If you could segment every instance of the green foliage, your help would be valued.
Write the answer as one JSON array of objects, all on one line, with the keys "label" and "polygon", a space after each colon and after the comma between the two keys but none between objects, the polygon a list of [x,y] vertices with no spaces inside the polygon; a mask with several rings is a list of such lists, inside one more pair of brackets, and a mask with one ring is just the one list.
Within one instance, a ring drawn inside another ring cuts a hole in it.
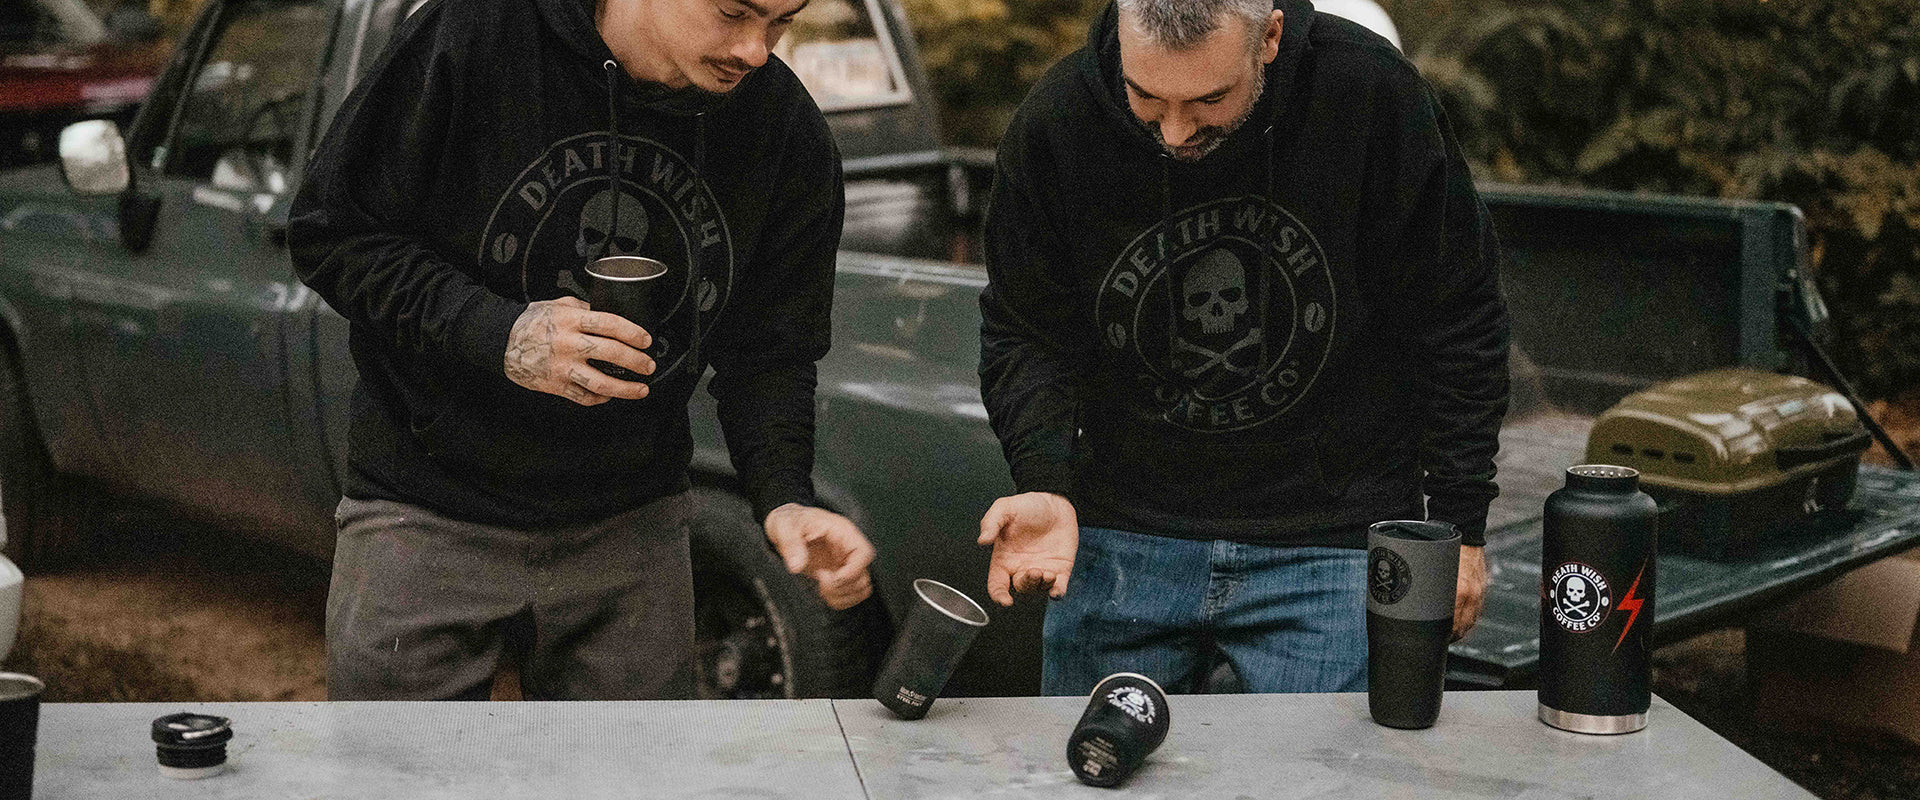
[{"label": "green foliage", "polygon": [[1443,97],[1460,138],[1482,177],[1511,182],[1544,183],[1793,202],[1807,213],[1814,267],[1842,335],[1838,357],[1870,396],[1889,397],[1920,384],[1920,7],[1909,0],[1762,2],[1758,0],[1599,0],[1565,3],[1484,0],[1472,3],[1401,2],[1400,14],[1444,11],[1408,35],[1415,62]]},{"label": "green foliage", "polygon": [[949,141],[990,146],[996,142],[1019,101],[1050,65],[1084,43],[1090,18],[1106,5],[1106,0],[903,0],[916,32],[921,54],[942,111],[942,123]]}]

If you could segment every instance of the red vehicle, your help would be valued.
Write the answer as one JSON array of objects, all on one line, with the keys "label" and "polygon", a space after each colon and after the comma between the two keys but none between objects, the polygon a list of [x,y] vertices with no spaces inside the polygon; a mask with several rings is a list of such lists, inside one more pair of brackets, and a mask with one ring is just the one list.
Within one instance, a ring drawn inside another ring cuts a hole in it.
[{"label": "red vehicle", "polygon": [[129,125],[135,110],[151,88],[169,50],[157,22],[137,5],[123,6],[105,15],[81,0],[0,0],[0,168],[55,160],[58,134],[64,125],[82,118],[110,118]]}]

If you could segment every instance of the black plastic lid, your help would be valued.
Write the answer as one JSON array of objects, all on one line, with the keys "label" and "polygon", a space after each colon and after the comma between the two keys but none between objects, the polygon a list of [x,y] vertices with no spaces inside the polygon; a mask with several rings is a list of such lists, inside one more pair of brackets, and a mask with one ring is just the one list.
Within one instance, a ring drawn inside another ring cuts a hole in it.
[{"label": "black plastic lid", "polygon": [[1627,467],[1598,464],[1572,466],[1567,470],[1566,487],[1574,489],[1596,491],[1619,492],[1629,492],[1637,490],[1638,471]]},{"label": "black plastic lid", "polygon": [[152,740],[163,747],[182,748],[196,748],[221,746],[233,737],[229,718],[185,712],[159,717],[152,724]]}]

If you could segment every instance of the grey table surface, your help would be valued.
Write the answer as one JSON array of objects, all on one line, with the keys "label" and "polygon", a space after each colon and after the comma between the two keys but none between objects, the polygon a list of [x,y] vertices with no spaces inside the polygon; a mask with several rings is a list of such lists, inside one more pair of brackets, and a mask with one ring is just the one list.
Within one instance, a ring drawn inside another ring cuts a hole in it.
[{"label": "grey table surface", "polygon": [[[1078,785],[1065,764],[1065,741],[1085,702],[1080,698],[945,698],[922,721],[902,721],[869,700],[510,703],[370,703],[49,704],[42,708],[36,800],[139,798],[346,800],[353,798],[1137,798],[1509,798],[1516,800],[1639,798],[1811,798],[1807,792],[1656,697],[1648,730],[1623,736],[1597,737],[1560,732],[1536,721],[1534,692],[1449,692],[1438,725],[1425,731],[1380,728],[1368,719],[1365,694],[1176,696],[1169,702],[1173,726],[1165,743],[1124,787],[1109,791]],[[233,718],[229,773],[197,782],[160,777],[147,731],[152,719],[184,709]]]}]

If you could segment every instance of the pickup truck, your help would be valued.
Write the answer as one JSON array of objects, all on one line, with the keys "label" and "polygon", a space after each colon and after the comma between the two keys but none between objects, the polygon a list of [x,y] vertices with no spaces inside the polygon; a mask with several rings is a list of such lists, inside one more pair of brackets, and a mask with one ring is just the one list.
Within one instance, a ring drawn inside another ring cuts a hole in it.
[{"label": "pickup truck", "polygon": [[[9,553],[32,573],[85,553],[92,533],[82,517],[106,493],[153,499],[216,527],[329,557],[353,376],[343,320],[295,279],[285,248],[287,206],[317,136],[417,0],[210,0],[128,130],[108,121],[84,121],[62,132],[62,163],[0,174],[0,496]],[[942,147],[914,42],[895,0],[815,0],[780,47],[826,112],[846,158],[848,210],[837,275],[832,352],[819,368],[817,485],[823,502],[854,519],[878,546],[875,599],[846,612],[829,611],[772,556],[738,492],[706,394],[696,394],[694,479],[702,508],[694,532],[702,697],[862,696],[918,577],[934,578],[983,599],[987,553],[974,544],[980,514],[1012,485],[977,391],[979,206],[992,161],[979,152]],[[1792,369],[1786,314],[1816,325],[1797,211],[1778,205],[1491,187],[1485,192],[1511,256],[1504,279],[1514,314],[1519,397],[1503,435],[1502,486],[1489,539],[1494,592],[1482,625],[1454,648],[1453,679],[1460,685],[1511,686],[1525,682],[1535,660],[1541,501],[1580,456],[1594,413],[1638,386],[1716,366]],[[1655,636],[1669,640],[1920,540],[1920,483],[1910,474],[1866,469],[1853,515],[1744,560],[1717,562],[1662,556]],[[1041,602],[991,612],[993,617],[946,689],[952,695],[1016,695],[1037,692]]]}]

